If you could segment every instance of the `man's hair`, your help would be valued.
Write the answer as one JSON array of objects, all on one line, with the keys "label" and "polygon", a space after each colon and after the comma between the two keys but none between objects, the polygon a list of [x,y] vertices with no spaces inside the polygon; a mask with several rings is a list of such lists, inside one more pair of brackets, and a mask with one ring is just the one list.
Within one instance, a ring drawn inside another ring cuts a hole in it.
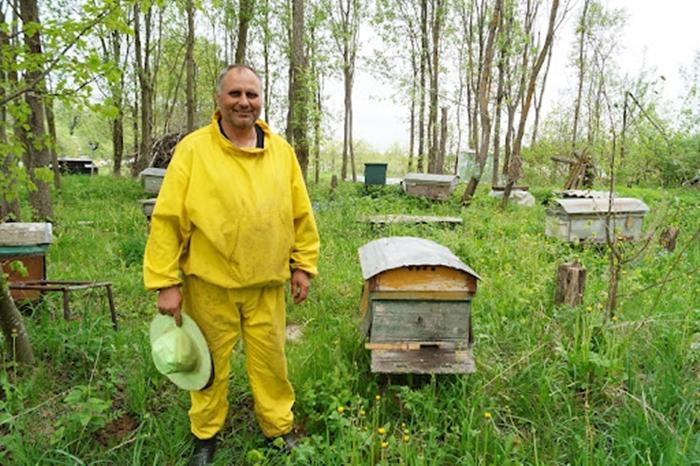
[{"label": "man's hair", "polygon": [[252,72],[256,76],[260,83],[262,88],[262,78],[258,73],[252,66],[245,64],[231,64],[224,68],[219,74],[216,81],[216,92],[218,95],[221,91],[221,88],[223,80],[228,73],[232,70],[247,70]]}]

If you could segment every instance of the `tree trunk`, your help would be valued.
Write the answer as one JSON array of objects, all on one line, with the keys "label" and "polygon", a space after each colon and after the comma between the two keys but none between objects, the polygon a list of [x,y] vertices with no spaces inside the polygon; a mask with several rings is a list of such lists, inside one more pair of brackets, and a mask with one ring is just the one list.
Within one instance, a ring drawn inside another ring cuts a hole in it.
[{"label": "tree trunk", "polygon": [[[110,84],[113,103],[117,109],[117,113],[115,117],[111,122],[113,157],[113,173],[118,176],[120,175],[124,152],[124,128],[123,124],[124,114],[124,100],[123,96],[124,86],[124,73],[120,66],[118,82]],[[116,31],[112,31],[110,36],[111,44],[111,54],[115,63],[120,63],[121,55],[121,37],[120,33]]]},{"label": "tree trunk", "polygon": [[[0,176],[4,181],[4,185],[0,193],[0,223],[6,221],[20,221],[20,209],[19,200],[17,197],[16,176],[15,171],[17,163],[15,155],[8,151],[4,151],[0,156]],[[7,133],[7,105],[0,105],[0,144],[5,144],[8,142]],[[0,98],[4,97],[5,93],[5,85],[7,82],[16,84],[16,74],[12,79],[10,73],[0,68]],[[0,49],[12,50],[9,46],[10,42],[8,34],[4,29],[0,29]],[[5,24],[4,11],[0,8],[0,18]]]},{"label": "tree trunk", "polygon": [[46,118],[47,127],[51,145],[48,147],[50,155],[50,161],[53,173],[54,186],[57,190],[61,188],[61,178],[58,163],[58,159],[56,151],[57,137],[54,110],[54,100],[52,97],[46,96],[44,100],[45,104]]},{"label": "tree trunk", "polygon": [[486,46],[484,53],[484,60],[479,78],[478,97],[481,130],[480,143],[476,159],[477,165],[475,173],[473,174],[467,187],[462,197],[462,205],[469,205],[476,190],[484,169],[487,158],[490,139],[490,125],[489,106],[488,106],[491,84],[491,71],[495,46],[495,37],[500,21],[503,5],[503,0],[497,0],[491,18]]},{"label": "tree trunk", "polygon": [[[35,169],[48,167],[50,163],[50,154],[45,141],[47,136],[45,125],[45,110],[42,98],[36,91],[28,91],[25,96],[29,109],[28,122],[29,132],[22,131],[23,141],[26,157],[29,162],[27,166],[30,179],[37,189],[29,192],[30,201],[33,212],[32,218],[37,221],[50,221],[53,216],[52,198],[49,185],[40,177],[36,175]],[[20,15],[24,25],[34,22],[38,24],[40,22],[36,0],[20,0]],[[33,35],[25,34],[24,39],[28,52],[37,57],[42,54],[41,34],[38,29]],[[27,83],[41,80],[42,72],[39,68],[27,72],[24,79]],[[45,88],[43,85],[38,88]]]},{"label": "tree trunk", "polygon": [[304,51],[304,0],[292,0],[292,50],[290,90],[291,127],[292,143],[296,150],[296,154],[305,180],[306,179],[308,164],[308,143],[306,129],[307,122],[306,105],[305,79],[307,75],[307,66]]},{"label": "tree trunk", "polygon": [[429,168],[432,161],[432,171],[435,173],[442,173],[442,167],[438,168],[439,160],[439,137],[438,112],[439,80],[439,74],[440,42],[442,31],[442,25],[445,11],[444,0],[434,0],[433,5],[432,44],[432,57],[430,69],[431,86],[430,95],[430,121],[429,126],[432,130],[428,131],[430,135]]},{"label": "tree trunk", "polygon": [[583,296],[585,288],[586,270],[580,263],[575,262],[573,263],[564,263],[559,266],[557,271],[554,304],[557,305],[565,304],[569,306],[574,307],[581,305],[583,301]]},{"label": "tree trunk", "polygon": [[270,121],[270,85],[269,83],[271,79],[270,72],[270,47],[272,40],[272,35],[270,27],[270,11],[269,0],[264,0],[264,12],[263,10],[264,20],[262,25],[263,43],[263,54],[264,86],[263,93],[264,101],[264,120],[268,122]]},{"label": "tree trunk", "polygon": [[421,34],[420,61],[419,72],[419,105],[418,142],[417,165],[417,171],[422,173],[424,169],[425,157],[425,98],[426,76],[426,69],[428,50],[427,9],[428,11],[427,0],[421,0],[421,28],[420,26]]},{"label": "tree trunk", "polygon": [[548,75],[550,68],[553,51],[553,47],[550,47],[540,88],[539,95],[535,94],[535,118],[534,120],[530,145],[532,147],[536,144],[542,104],[547,80]]},{"label": "tree trunk", "polygon": [[188,27],[186,41],[186,53],[185,57],[186,65],[186,111],[187,115],[186,130],[188,134],[195,129],[195,104],[194,99],[195,75],[194,47],[195,43],[195,28],[194,23],[195,13],[194,0],[187,0],[186,7],[187,21]]},{"label": "tree trunk", "polygon": [[10,295],[8,283],[5,275],[0,269],[0,323],[7,348],[7,352],[14,361],[24,364],[34,364],[34,357],[32,347],[24,325],[22,316],[17,309]]},{"label": "tree trunk", "polygon": [[447,135],[448,109],[447,107],[441,107],[441,115],[440,136],[438,153],[437,158],[437,162],[435,168],[436,173],[440,174],[444,173],[444,165],[446,154]]},{"label": "tree trunk", "polygon": [[245,63],[246,58],[247,40],[249,26],[255,11],[255,0],[240,0],[239,19],[237,46],[235,54],[235,62],[240,64]]},{"label": "tree trunk", "polygon": [[577,94],[574,106],[571,149],[573,154],[576,149],[577,136],[580,110],[583,85],[585,72],[584,53],[585,37],[587,24],[586,21],[587,12],[590,4],[590,0],[585,0],[582,13],[578,27],[579,36],[578,73],[578,85]]},{"label": "tree trunk", "polygon": [[507,205],[512,188],[516,181],[520,178],[522,161],[521,160],[521,147],[525,129],[525,125],[532,100],[538,75],[553,41],[556,20],[559,4],[559,0],[552,0],[547,33],[543,48],[538,55],[533,67],[529,82],[525,99],[522,105],[518,131],[514,143],[513,150],[508,173],[508,181],[505,187],[502,199],[502,207]]},{"label": "tree trunk", "polygon": [[140,20],[140,6],[137,2],[134,6],[134,20],[136,68],[140,90],[140,110],[141,134],[139,148],[132,169],[132,176],[136,176],[149,165],[152,143],[152,133],[153,129],[152,86],[150,66],[150,50],[152,10],[153,6],[149,5],[144,18],[144,42],[142,46]]},{"label": "tree trunk", "polygon": [[501,124],[502,110],[502,104],[504,96],[504,83],[506,54],[505,45],[507,43],[504,39],[503,44],[499,51],[498,72],[495,111],[495,120],[493,140],[492,177],[491,182],[492,186],[498,186],[499,180],[500,145]]}]

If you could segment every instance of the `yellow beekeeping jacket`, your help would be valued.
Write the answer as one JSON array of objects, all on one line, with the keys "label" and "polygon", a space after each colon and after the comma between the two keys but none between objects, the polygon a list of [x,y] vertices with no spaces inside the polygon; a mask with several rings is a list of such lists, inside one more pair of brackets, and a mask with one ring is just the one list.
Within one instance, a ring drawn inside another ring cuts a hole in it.
[{"label": "yellow beekeeping jacket", "polygon": [[167,170],[152,215],[151,228],[144,255],[144,282],[147,289],[158,289],[180,284],[182,280],[181,274],[194,275],[210,283],[227,288],[242,288],[282,284],[290,278],[290,269],[301,269],[316,276],[319,251],[319,238],[306,187],[293,149],[284,139],[273,133],[262,120],[256,121],[264,133],[264,148],[238,148],[222,135],[219,129],[217,112],[211,124],[186,136],[177,146]]}]

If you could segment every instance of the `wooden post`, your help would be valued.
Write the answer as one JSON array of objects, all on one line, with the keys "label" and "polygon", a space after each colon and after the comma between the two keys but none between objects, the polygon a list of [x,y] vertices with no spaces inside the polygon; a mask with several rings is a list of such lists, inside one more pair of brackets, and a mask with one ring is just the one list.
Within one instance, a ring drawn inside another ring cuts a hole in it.
[{"label": "wooden post", "polygon": [[675,250],[676,245],[676,241],[679,233],[679,229],[671,226],[670,226],[665,229],[661,232],[659,239],[660,244],[668,251],[671,252]]},{"label": "wooden post", "polygon": [[564,263],[559,266],[557,271],[555,297],[554,301],[555,305],[566,304],[573,307],[582,304],[585,287],[586,270],[579,262],[572,263]]}]

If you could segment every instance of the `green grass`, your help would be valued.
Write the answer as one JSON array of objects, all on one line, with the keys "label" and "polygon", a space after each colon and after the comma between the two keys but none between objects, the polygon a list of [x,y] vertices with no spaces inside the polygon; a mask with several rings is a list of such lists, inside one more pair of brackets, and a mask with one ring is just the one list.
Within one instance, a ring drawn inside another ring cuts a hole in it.
[{"label": "green grass", "polygon": [[[326,185],[311,187],[322,240],[320,274],[305,305],[288,307],[288,321],[305,326],[303,340],[288,344],[289,370],[297,394],[296,417],[307,438],[290,457],[267,445],[253,419],[251,398],[240,351],[232,356],[231,406],[216,464],[313,465],[630,464],[679,465],[700,464],[700,279],[700,244],[687,244],[700,223],[700,192],[684,190],[621,189],[622,193],[642,198],[651,208],[646,224],[674,224],[682,228],[677,250],[665,253],[655,240],[641,257],[624,267],[617,318],[605,324],[603,316],[608,281],[606,248],[575,247],[544,237],[544,206],[504,210],[481,190],[470,208],[461,209],[458,193],[442,204],[406,197],[396,186],[371,189],[345,183],[332,195]],[[141,259],[148,229],[137,200],[143,196],[139,184],[129,179],[77,176],[64,178],[62,191],[55,193],[55,241],[48,251],[48,276],[53,279],[112,280],[121,330],[113,332],[102,291],[73,293],[74,321],[62,321],[60,295],[50,296],[25,318],[37,358],[35,367],[18,367],[6,361],[0,371],[0,464],[186,464],[189,452],[188,396],[157,373],[151,361],[146,329],[155,309],[155,296],[142,289]],[[372,239],[396,235],[420,236],[447,246],[482,277],[473,307],[477,372],[472,375],[390,377],[369,373],[369,356],[360,343],[357,322],[362,281],[356,249]],[[588,270],[584,305],[574,309],[552,305],[555,270],[559,263],[577,258]],[[374,212],[462,216],[462,227],[396,226],[374,228],[357,220]],[[549,189],[532,190],[539,202],[547,198]],[[658,282],[666,281],[660,296]]]}]

